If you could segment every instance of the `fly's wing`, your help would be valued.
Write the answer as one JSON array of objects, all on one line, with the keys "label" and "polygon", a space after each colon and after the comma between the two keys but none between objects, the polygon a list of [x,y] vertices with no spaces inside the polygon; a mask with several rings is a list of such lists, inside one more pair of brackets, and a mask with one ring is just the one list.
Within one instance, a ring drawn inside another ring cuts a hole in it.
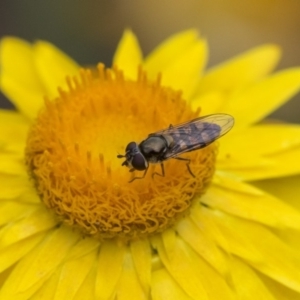
[{"label": "fly's wing", "polygon": [[210,115],[204,116],[175,126],[171,126],[167,129],[148,135],[151,136],[155,136],[168,135],[173,139],[173,143],[165,154],[165,159],[177,156],[181,154],[203,148],[207,146],[225,134],[233,127],[234,123],[234,119],[232,116],[225,114],[214,114]]}]

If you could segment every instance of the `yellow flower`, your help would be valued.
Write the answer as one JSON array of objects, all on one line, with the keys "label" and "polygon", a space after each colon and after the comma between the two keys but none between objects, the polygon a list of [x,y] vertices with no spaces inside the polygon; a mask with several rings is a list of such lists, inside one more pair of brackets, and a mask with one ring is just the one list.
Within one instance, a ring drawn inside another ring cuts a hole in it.
[{"label": "yellow flower", "polygon": [[[90,70],[81,70],[77,64],[49,43],[39,42],[32,45],[16,38],[3,38],[1,45],[1,89],[16,106],[16,111],[0,110],[0,262],[1,282],[0,299],[254,299],[300,299],[300,257],[299,250],[300,213],[292,193],[280,199],[272,195],[272,178],[286,177],[285,183],[296,190],[300,164],[300,125],[257,123],[297,92],[300,87],[300,68],[295,68],[268,75],[274,68],[280,56],[280,50],[274,45],[261,46],[206,72],[207,44],[192,29],[171,37],[144,60],[136,38],[130,30],[124,33],[114,57],[114,67],[108,70],[101,64]],[[235,128],[217,143],[183,156],[191,159],[190,167],[196,177],[190,175],[185,162],[174,160],[165,161],[165,177],[150,176],[160,170],[153,165],[143,179],[127,182],[135,176],[142,176],[139,172],[129,173],[117,157],[131,140],[142,141],[148,134],[178,123],[213,113],[227,113],[235,117]],[[248,182],[266,179],[253,185]]]}]

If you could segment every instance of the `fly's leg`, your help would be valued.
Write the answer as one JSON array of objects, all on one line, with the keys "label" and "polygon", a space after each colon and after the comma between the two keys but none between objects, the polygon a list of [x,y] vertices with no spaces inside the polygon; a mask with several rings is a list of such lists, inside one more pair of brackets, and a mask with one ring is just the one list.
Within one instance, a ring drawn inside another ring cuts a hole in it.
[{"label": "fly's leg", "polygon": [[190,159],[179,157],[173,157],[173,159],[182,160],[180,161],[184,161],[188,162],[186,164],[188,170],[191,175],[191,176],[195,178],[195,176],[192,172],[189,165],[191,161]]},{"label": "fly's leg", "polygon": [[[144,173],[143,176],[139,177],[135,177],[128,182],[130,183],[137,179],[143,179],[145,177],[148,170],[148,168],[147,168]],[[130,172],[133,172],[134,170],[135,169],[131,169]]]},{"label": "fly's leg", "polygon": [[165,174],[164,167],[163,163],[160,164],[161,168],[161,173],[155,172],[152,174],[152,178],[154,178],[154,175],[159,175],[157,176],[165,177]]}]

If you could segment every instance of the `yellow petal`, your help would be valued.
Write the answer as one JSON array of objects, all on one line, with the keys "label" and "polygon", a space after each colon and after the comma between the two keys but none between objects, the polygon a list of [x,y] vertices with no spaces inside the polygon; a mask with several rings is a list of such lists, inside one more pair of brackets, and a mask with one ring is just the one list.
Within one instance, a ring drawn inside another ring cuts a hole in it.
[{"label": "yellow petal", "polygon": [[113,296],[114,293],[122,271],[122,267],[125,253],[125,247],[121,245],[117,245],[114,241],[107,241],[101,246],[100,251],[98,265],[96,283],[96,297],[100,299],[108,299]]},{"label": "yellow petal", "polygon": [[[79,288],[74,298],[74,300],[83,300],[81,299],[88,300],[96,300],[95,293],[95,284],[96,274],[97,270],[95,264],[94,266],[90,272],[87,276],[82,284]],[[98,297],[97,300],[99,299]]]},{"label": "yellow petal", "polygon": [[137,78],[137,72],[138,68],[142,63],[143,59],[141,50],[137,38],[132,31],[127,29],[125,30],[116,50],[113,60],[113,64],[117,65],[119,69],[123,70],[126,77],[133,79]]},{"label": "yellow petal", "polygon": [[272,178],[277,177],[288,176],[293,175],[300,174],[300,159],[299,161],[300,153],[300,147],[298,146],[291,150],[282,152],[283,153],[279,153],[276,155],[272,156],[273,162],[274,160],[274,165],[268,173],[266,169],[266,171],[264,175],[259,177],[257,175],[256,179]]},{"label": "yellow petal", "polygon": [[300,246],[300,232],[299,230],[289,229],[283,229],[281,230],[276,230],[276,234],[287,244],[288,244],[290,248],[296,250],[294,251],[299,252]]},{"label": "yellow petal", "polygon": [[[300,176],[287,177],[283,178],[266,180],[262,181],[255,182],[251,183],[259,188],[264,190],[271,194],[272,194],[281,199],[286,203],[294,207],[299,213],[300,209],[300,204],[299,200],[300,188],[299,181],[300,183]],[[293,230],[280,230],[278,233],[282,239],[297,251],[300,249],[300,235],[299,231]]]},{"label": "yellow petal", "polygon": [[200,206],[196,205],[192,210],[190,217],[192,220],[197,226],[201,232],[205,232],[210,239],[218,245],[222,245],[222,247],[225,251],[226,253],[230,253],[231,248],[229,242],[228,242],[226,237],[222,233],[212,219],[207,216],[207,215],[203,213],[203,209],[202,206]]},{"label": "yellow petal", "polygon": [[[80,257],[80,259],[68,260],[63,264],[60,274],[58,284],[55,290],[55,296],[51,299],[56,300],[61,300],[66,299],[70,300],[74,298],[75,295],[78,290],[90,271],[93,265],[95,264],[97,255],[96,250],[94,250],[87,254]],[[77,244],[72,248],[72,252],[77,250]],[[82,244],[78,245],[81,249]],[[84,249],[81,250],[85,251]]]},{"label": "yellow petal", "polygon": [[34,119],[38,111],[43,106],[43,96],[46,91],[37,74],[34,65],[33,51],[30,44],[20,39],[11,37],[7,37],[1,40],[0,48],[0,63],[1,67],[0,80],[0,87],[3,92],[14,104],[20,111],[30,119]]},{"label": "yellow petal", "polygon": [[25,192],[30,191],[32,188],[31,184],[28,179],[27,177],[19,176],[0,175],[0,199],[5,199],[7,200],[16,198],[21,195]]},{"label": "yellow petal", "polygon": [[199,93],[205,93],[213,91],[219,91],[227,93],[241,88],[259,80],[272,71],[278,62],[280,55],[280,49],[274,45],[264,45],[248,51],[208,71],[200,83]]},{"label": "yellow petal", "polygon": [[247,300],[247,299],[252,300],[255,294],[255,299],[268,300],[274,300],[279,298],[274,298],[274,297],[257,275],[252,269],[240,260],[235,258],[231,258],[232,269],[231,267],[232,272],[235,289],[237,293],[238,297],[236,298]]},{"label": "yellow petal", "polygon": [[66,87],[67,85],[65,81],[66,76],[71,76],[78,75],[79,71],[79,65],[64,53],[60,50],[50,43],[44,41],[40,41],[35,43],[33,48],[34,54],[34,60],[36,69],[38,73],[39,77],[46,89],[48,96],[53,97],[57,96],[57,86]]},{"label": "yellow petal", "polygon": [[[162,240],[157,237],[154,239],[152,239],[152,243],[153,247],[157,250],[162,261],[166,268],[170,274],[178,284],[182,290],[184,292],[193,299],[209,299],[207,292],[206,292],[201,279],[196,277],[194,269],[195,265],[191,266],[191,258],[188,259],[184,256],[178,257],[178,252],[181,252],[179,246],[173,249],[176,251],[176,255],[172,254],[173,261],[169,261],[168,256],[163,244]],[[180,262],[177,261],[180,260]]]},{"label": "yellow petal", "polygon": [[116,291],[116,298],[119,300],[127,300],[136,299],[143,300],[149,299],[149,295],[147,295],[144,291],[142,286],[138,278],[138,275],[135,268],[131,254],[128,250],[124,257],[122,272],[120,278]]},{"label": "yellow petal", "polygon": [[289,150],[300,145],[300,126],[287,124],[260,124],[248,128],[242,131],[228,134],[222,142],[218,155],[218,161],[229,160],[228,156],[234,156],[242,157],[243,154],[248,153],[252,153],[257,156],[263,156],[268,157],[268,155]]},{"label": "yellow petal", "polygon": [[[53,273],[51,277],[43,283],[41,287],[30,299],[31,300],[53,300],[54,295],[59,281],[59,277],[61,270],[61,266],[57,271]],[[60,300],[65,300],[63,299],[62,299]]]},{"label": "yellow petal", "polygon": [[[224,255],[210,237],[208,237],[206,233],[199,228],[190,218],[185,218],[180,221],[176,226],[176,230],[181,237],[185,241],[216,270],[223,276],[228,276],[229,272],[227,261],[228,257]],[[191,210],[191,214],[193,213]]]},{"label": "yellow petal", "polygon": [[207,58],[207,45],[205,40],[199,40],[189,49],[179,57],[171,64],[167,68],[163,69],[162,84],[166,86],[170,86],[175,89],[182,90],[184,98],[189,99],[195,92],[196,86],[198,85],[200,76],[205,66]]},{"label": "yellow petal", "polygon": [[223,111],[235,117],[235,125],[236,129],[244,128],[261,120],[286,102],[299,91],[300,85],[300,68],[295,68],[293,69],[288,69],[277,73],[272,76],[257,83],[239,92],[234,93],[227,102]]},{"label": "yellow petal", "polygon": [[62,227],[54,231],[43,241],[23,259],[20,262],[13,270],[9,277],[4,284],[2,289],[0,292],[0,298],[5,299],[27,299],[32,296],[49,276],[53,273],[64,258],[71,246],[75,243],[78,238],[78,235],[73,233],[69,228],[62,226]]},{"label": "yellow petal", "polygon": [[213,183],[221,187],[226,188],[231,191],[239,192],[241,193],[245,193],[254,196],[259,196],[263,195],[263,192],[255,187],[249,184],[248,185],[241,181],[236,179],[236,178],[224,175],[226,174],[217,170],[216,173],[213,179]]},{"label": "yellow petal", "polygon": [[[24,162],[24,157],[23,157],[18,153],[19,154],[9,153],[1,153],[0,151],[0,173],[4,174],[26,176],[27,171]],[[24,152],[24,148],[23,146],[23,150]]]},{"label": "yellow petal", "polygon": [[270,231],[266,227],[253,222],[244,220],[224,214],[219,211],[216,211],[205,209],[205,214],[209,214],[211,218],[215,221],[219,228],[228,238],[229,244],[233,239],[238,240],[242,236],[246,236],[244,247],[251,247],[256,249],[254,250],[260,254],[255,261],[248,258],[231,243],[231,251],[246,261],[250,265],[257,270],[265,274],[271,278],[279,282],[296,291],[300,292],[300,255],[291,249]]},{"label": "yellow petal", "polygon": [[[165,249],[166,243],[158,238],[155,239],[153,245],[156,248],[163,263],[170,274],[181,287],[191,298],[200,299],[233,299],[233,295],[224,279],[199,256],[181,239],[177,237],[171,254]],[[218,289],[214,288],[218,285]],[[164,236],[163,232],[162,236]]]},{"label": "yellow petal", "polygon": [[162,83],[167,86],[183,91],[184,97],[189,98],[195,91],[195,89],[198,84],[200,76],[206,64],[207,58],[207,42],[203,39],[198,39],[194,30],[190,30],[174,36],[169,39],[151,55],[145,60],[145,68],[149,73],[150,77],[155,78],[158,72],[162,72]]},{"label": "yellow petal", "polygon": [[[233,233],[224,226],[222,228],[218,226],[219,224],[215,222],[215,218],[209,213],[208,213],[206,208],[202,207],[195,207],[193,211],[193,215],[191,217],[198,227],[204,231],[206,230],[210,233],[210,237],[225,251],[230,254],[238,255],[248,260],[257,262],[262,260],[261,254],[256,249],[255,245],[250,245],[248,240],[244,233],[236,232]],[[217,229],[214,228],[216,225]],[[210,229],[213,228],[213,230]]]},{"label": "yellow petal", "polygon": [[300,187],[299,183],[300,181],[300,177],[299,175],[297,176],[287,177],[272,179],[265,180],[252,182],[253,185],[269,193],[274,195],[279,198],[296,208],[299,212],[300,210],[300,203],[299,199],[300,191]]},{"label": "yellow petal", "polygon": [[16,200],[24,203],[39,204],[41,203],[41,200],[36,191],[33,187],[30,189],[26,190],[19,196],[18,196]]},{"label": "yellow petal", "polygon": [[198,39],[198,31],[193,29],[183,31],[174,35],[170,37],[158,46],[146,57],[145,62],[145,68],[149,73],[151,77],[155,77],[159,71],[166,69],[171,64],[179,57],[186,51],[192,47],[196,43]]},{"label": "yellow petal", "polygon": [[19,220],[13,222],[4,227],[0,231],[0,247],[3,248],[8,246],[19,241],[37,233],[53,228],[57,224],[57,220],[53,216],[45,207],[41,206],[34,211],[23,218]]},{"label": "yellow petal", "polygon": [[234,156],[229,155],[226,160],[218,161],[217,164],[218,173],[223,173],[223,176],[234,177],[240,180],[244,180],[248,181],[268,179],[268,178],[272,178],[295,175],[300,173],[300,146],[294,148],[287,151],[281,152],[271,155],[265,157],[255,156],[251,153],[247,154],[241,154],[235,153]]},{"label": "yellow petal", "polygon": [[177,236],[176,232],[174,228],[170,228],[163,231],[162,236],[163,240],[164,248],[169,257],[172,257],[174,254],[175,249],[177,241]]},{"label": "yellow petal", "polygon": [[207,115],[222,112],[222,108],[225,100],[224,94],[223,96],[220,92],[210,92],[196,97],[191,100],[191,106],[194,111],[196,111],[200,108],[201,115]]},{"label": "yellow petal", "polygon": [[66,261],[73,260],[77,260],[86,255],[94,251],[94,250],[99,248],[100,244],[100,242],[96,239],[89,238],[85,238],[80,240],[79,241],[72,249],[65,259]]},{"label": "yellow petal", "polygon": [[262,274],[258,274],[264,283],[265,285],[274,296],[275,299],[282,300],[300,300],[300,294],[273,280]]},{"label": "yellow petal", "polygon": [[150,244],[148,239],[140,239],[133,241],[130,243],[130,247],[134,264],[140,281],[146,295],[150,294],[149,293],[151,281],[151,251]]},{"label": "yellow petal", "polygon": [[29,214],[37,209],[37,207],[31,204],[25,203],[21,203],[17,201],[13,201],[9,200],[10,201],[1,200],[0,203],[0,212],[1,210],[0,219],[0,224],[1,226],[5,224],[21,218],[25,215]]},{"label": "yellow petal", "polygon": [[165,269],[161,269],[154,272],[153,271],[152,280],[152,287],[151,291],[152,299],[155,300],[191,300],[195,298],[190,298],[169,274]]},{"label": "yellow petal", "polygon": [[11,245],[0,250],[0,272],[1,272],[14,264],[24,256],[35,247],[44,238],[45,234],[46,233],[41,233],[30,237],[26,239],[21,240],[18,242]]},{"label": "yellow petal", "polygon": [[[201,197],[200,201],[213,208],[218,209],[236,216],[254,221],[276,228],[287,228],[300,229],[300,213],[292,207],[272,196],[266,193],[244,183],[238,182],[229,178],[223,177],[215,184],[210,186],[206,194]],[[230,186],[234,187],[235,185],[240,186],[241,190],[239,191],[230,188]],[[255,192],[253,193],[249,193],[249,188]],[[242,187],[246,188],[242,192]]]},{"label": "yellow petal", "polygon": [[27,119],[19,113],[12,111],[8,110],[0,109],[0,133],[1,131],[0,140],[0,149],[3,151],[12,152],[16,152],[23,155],[25,143],[29,127],[29,123]]},{"label": "yellow petal", "polygon": [[256,180],[260,179],[284,176],[300,173],[300,163],[298,158],[300,154],[300,126],[284,124],[263,124],[251,127],[244,130],[227,135],[222,141],[219,153],[217,165],[219,170],[232,173],[237,177],[244,180]]}]

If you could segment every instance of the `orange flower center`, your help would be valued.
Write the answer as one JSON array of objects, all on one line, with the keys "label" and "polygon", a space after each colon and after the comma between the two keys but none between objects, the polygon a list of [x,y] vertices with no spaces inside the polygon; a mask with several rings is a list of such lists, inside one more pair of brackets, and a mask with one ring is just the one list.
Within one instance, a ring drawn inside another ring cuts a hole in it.
[{"label": "orange flower center", "polygon": [[117,154],[124,154],[126,145],[133,140],[138,143],[147,138],[148,134],[166,128],[170,125],[190,120],[198,116],[199,112],[193,112],[185,100],[181,99],[181,93],[160,85],[160,77],[155,82],[148,80],[144,72],[139,71],[136,81],[124,79],[122,72],[116,69],[105,69],[103,65],[99,65],[97,75],[88,70],[81,70],[80,79],[67,80],[69,91],[60,91],[60,97],[52,101],[46,99],[44,108],[40,113],[29,134],[26,151],[26,160],[30,173],[34,180],[37,191],[45,205],[51,209],[66,223],[79,228],[85,233],[102,239],[107,238],[120,237],[129,239],[161,231],[170,226],[183,215],[188,212],[196,195],[203,194],[213,175],[217,146],[213,144],[203,149],[182,155],[182,157],[191,159],[190,167],[195,177],[188,172],[186,162],[171,159],[164,162],[165,176],[150,176],[155,172],[161,172],[159,164],[151,164],[145,178],[129,182],[133,177],[142,176],[144,172],[135,171],[130,173],[128,168],[121,166],[122,161],[117,158]]}]

